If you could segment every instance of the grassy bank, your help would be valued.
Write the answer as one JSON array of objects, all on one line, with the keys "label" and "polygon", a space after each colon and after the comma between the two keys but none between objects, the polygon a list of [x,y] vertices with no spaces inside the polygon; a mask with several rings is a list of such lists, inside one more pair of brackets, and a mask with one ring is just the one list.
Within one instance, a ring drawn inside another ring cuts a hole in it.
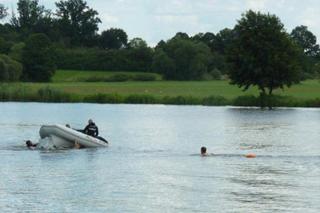
[{"label": "grassy bank", "polygon": [[[210,105],[259,106],[258,89],[252,88],[245,92],[235,86],[229,84],[228,81],[193,81],[189,82],[177,81],[162,81],[160,75],[156,81],[137,81],[115,82],[77,82],[81,79],[87,79],[97,75],[104,78],[120,73],[119,72],[67,71],[58,71],[54,78],[52,83],[13,83],[0,85],[0,101],[30,101],[53,102],[78,102],[101,103],[122,103],[171,104]],[[276,106],[301,107],[320,107],[320,82],[317,80],[308,80],[283,91],[279,90],[275,91],[275,95],[270,101]],[[126,72],[125,75],[136,75],[141,73]]]},{"label": "grassy bank", "polygon": [[[77,102],[100,103],[133,103],[156,104],[202,105],[217,106],[225,105],[244,106],[259,106],[258,90],[252,89],[246,93],[244,93],[236,87],[230,85],[226,82],[222,81],[198,82],[162,82],[148,82],[104,83],[48,83],[44,84],[36,83],[20,83],[2,84],[0,88],[0,101],[29,101],[52,102]],[[317,81],[307,81],[299,85],[285,91],[276,91],[277,95],[272,99],[274,106],[303,107],[320,107],[320,85],[316,86]]]}]

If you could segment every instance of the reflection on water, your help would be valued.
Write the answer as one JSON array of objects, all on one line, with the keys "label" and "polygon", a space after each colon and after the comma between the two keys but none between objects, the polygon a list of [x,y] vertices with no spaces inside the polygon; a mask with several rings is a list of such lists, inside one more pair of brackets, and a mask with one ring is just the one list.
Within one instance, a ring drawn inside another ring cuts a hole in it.
[{"label": "reflection on water", "polygon": [[[320,186],[320,129],[319,120],[320,109],[282,109],[270,111],[257,109],[201,107],[195,106],[167,106],[73,104],[1,103],[0,108],[0,133],[2,137],[0,141],[0,156],[2,163],[0,170],[0,208],[2,212],[319,212]],[[110,147],[103,149],[66,150],[46,151],[29,151],[24,146],[24,140],[30,139],[35,142],[39,137],[39,129],[42,124],[69,123],[76,128],[83,128],[88,118],[94,118],[102,135],[111,141]],[[200,157],[199,150],[201,146],[206,146],[213,155],[209,157]],[[248,159],[243,156],[248,153],[256,153],[258,157],[254,159]]]}]

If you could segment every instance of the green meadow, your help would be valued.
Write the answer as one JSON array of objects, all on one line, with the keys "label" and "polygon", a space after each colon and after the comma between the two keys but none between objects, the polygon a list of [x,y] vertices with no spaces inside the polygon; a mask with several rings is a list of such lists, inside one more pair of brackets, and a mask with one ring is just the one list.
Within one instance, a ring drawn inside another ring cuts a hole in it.
[{"label": "green meadow", "polygon": [[[122,82],[86,82],[86,79],[95,78],[107,78],[113,75],[123,74],[124,75],[142,75],[146,73],[124,72],[86,71],[72,71],[60,70],[56,72],[51,83],[12,83],[2,84],[0,98],[4,101],[39,101],[62,102],[84,102],[119,103],[148,103],[191,104],[205,104],[208,97],[210,100],[208,105],[239,105],[238,102],[233,101],[239,97],[247,96],[252,98],[244,98],[245,102],[250,99],[248,105],[255,105],[256,100],[251,99],[257,98],[259,94],[257,88],[250,88],[246,93],[236,86],[230,85],[227,80],[213,81],[169,81],[161,80],[161,76],[156,74],[155,80],[151,81],[142,81],[130,80]],[[303,106],[318,106],[320,97],[320,80],[307,80],[291,87],[275,91],[275,96],[284,97],[287,101],[278,105]],[[241,105],[246,105],[241,98]],[[304,104],[307,102],[312,102],[312,104]]]}]

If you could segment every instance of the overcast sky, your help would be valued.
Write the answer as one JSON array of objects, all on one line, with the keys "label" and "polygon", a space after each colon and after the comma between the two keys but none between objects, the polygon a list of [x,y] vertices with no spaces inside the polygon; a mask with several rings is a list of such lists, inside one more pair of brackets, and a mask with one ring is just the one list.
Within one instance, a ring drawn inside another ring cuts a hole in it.
[{"label": "overcast sky", "polygon": [[[162,39],[166,40],[174,36],[176,32],[185,32],[191,35],[201,32],[211,32],[215,33],[226,27],[232,28],[243,12],[250,9],[276,14],[284,24],[289,33],[295,27],[301,25],[307,25],[312,32],[320,39],[320,0],[87,0],[89,6],[97,10],[102,21],[100,26],[100,31],[113,27],[125,29],[130,39],[134,37],[141,37],[147,41],[149,45],[154,45]],[[48,8],[55,9],[54,4],[55,0],[40,0],[40,4],[44,5]],[[17,0],[1,0],[1,2],[11,9],[16,7]]]}]

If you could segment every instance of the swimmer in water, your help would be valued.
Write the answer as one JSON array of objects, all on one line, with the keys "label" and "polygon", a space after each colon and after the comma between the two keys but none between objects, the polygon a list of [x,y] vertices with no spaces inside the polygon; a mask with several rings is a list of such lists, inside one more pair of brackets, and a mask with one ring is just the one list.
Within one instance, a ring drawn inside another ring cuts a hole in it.
[{"label": "swimmer in water", "polygon": [[85,147],[81,145],[81,144],[76,141],[74,143],[74,149],[81,149],[85,148]]},{"label": "swimmer in water", "polygon": [[[200,152],[202,157],[205,157],[213,155],[214,154],[211,154],[207,153],[207,148],[203,146],[202,148],[201,146]],[[253,153],[250,153],[243,156],[246,158],[256,158],[257,156],[257,155]]]},{"label": "swimmer in water", "polygon": [[[32,150],[36,149],[39,143],[33,143],[32,141],[28,140],[27,139],[26,144],[27,148]],[[76,149],[80,149],[84,148],[83,146],[76,141],[75,140],[74,147],[72,148]],[[57,148],[55,145],[52,147]]]},{"label": "swimmer in water", "polygon": [[27,140],[26,143],[27,148],[31,149],[35,149],[36,148],[38,144],[37,143],[35,144],[33,143],[29,140]]},{"label": "swimmer in water", "polygon": [[201,147],[200,152],[201,152],[201,156],[206,157],[204,156],[208,156],[207,149],[206,147]]}]

